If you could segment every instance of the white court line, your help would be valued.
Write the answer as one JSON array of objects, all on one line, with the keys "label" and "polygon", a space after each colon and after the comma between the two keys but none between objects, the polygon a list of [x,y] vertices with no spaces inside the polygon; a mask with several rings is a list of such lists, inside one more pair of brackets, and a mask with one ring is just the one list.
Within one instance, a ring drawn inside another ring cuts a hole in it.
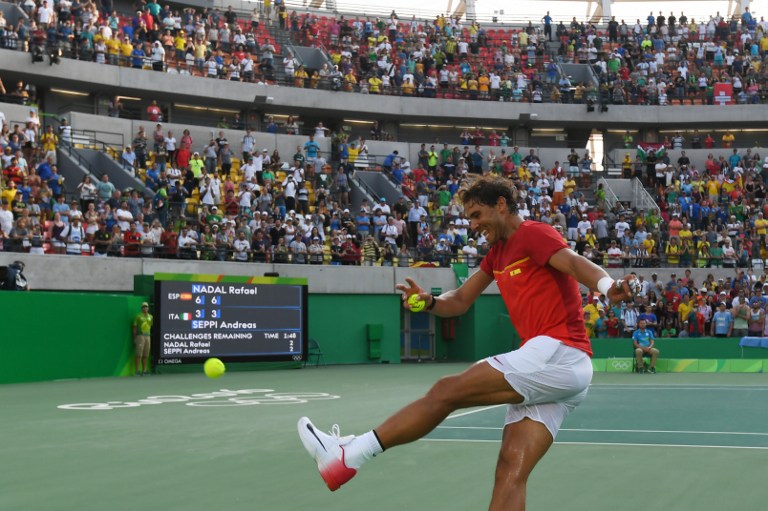
[{"label": "white court line", "polygon": [[461,417],[477,413],[496,408],[503,406],[507,406],[504,404],[500,404],[498,405],[494,405],[476,409],[448,416],[445,420],[449,419]]},{"label": "white court line", "polygon": [[[729,435],[756,436],[768,436],[768,433],[752,432],[726,432],[704,431],[668,430],[643,430],[621,429],[589,429],[567,428],[561,428],[560,431],[577,432],[596,432],[619,433],[631,433],[672,434]],[[463,426],[438,426],[437,429],[450,429],[473,430],[495,430],[500,431],[505,428],[499,427]]]},{"label": "white court line", "polygon": [[[648,443],[630,443],[608,442],[576,442],[556,441],[555,445],[574,445],[597,446],[620,446],[653,447],[673,447],[688,448],[711,449],[731,449],[754,450],[768,450],[768,447],[736,446],[702,445],[670,444]],[[441,442],[458,442],[481,443],[500,443],[501,440],[467,439],[447,439],[423,438],[422,441]]]}]

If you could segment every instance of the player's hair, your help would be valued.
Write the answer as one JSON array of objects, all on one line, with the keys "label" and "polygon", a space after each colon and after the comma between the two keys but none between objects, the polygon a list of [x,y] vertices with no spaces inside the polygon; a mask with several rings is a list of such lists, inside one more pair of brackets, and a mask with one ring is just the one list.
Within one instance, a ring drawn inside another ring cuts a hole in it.
[{"label": "player's hair", "polygon": [[459,198],[464,205],[473,202],[478,204],[492,207],[496,205],[499,198],[501,197],[505,198],[509,212],[516,213],[518,209],[517,204],[517,191],[511,181],[505,178],[493,176],[483,176],[485,177],[472,178],[465,180],[465,186],[462,186],[458,193]]}]

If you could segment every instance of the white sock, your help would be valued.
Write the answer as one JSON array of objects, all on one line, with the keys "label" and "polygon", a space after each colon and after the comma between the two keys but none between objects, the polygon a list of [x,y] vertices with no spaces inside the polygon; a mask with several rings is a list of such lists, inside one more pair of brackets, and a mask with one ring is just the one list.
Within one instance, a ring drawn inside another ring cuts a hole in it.
[{"label": "white sock", "polygon": [[345,455],[345,463],[347,467],[357,469],[365,462],[379,454],[384,450],[380,444],[375,434],[372,430],[364,434],[355,438],[349,443],[343,446]]}]

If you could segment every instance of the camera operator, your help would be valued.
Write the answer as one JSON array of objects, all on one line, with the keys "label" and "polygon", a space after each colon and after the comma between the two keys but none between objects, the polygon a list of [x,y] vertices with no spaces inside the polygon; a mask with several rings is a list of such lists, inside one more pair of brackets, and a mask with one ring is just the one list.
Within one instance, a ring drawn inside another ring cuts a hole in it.
[{"label": "camera operator", "polygon": [[23,262],[16,260],[7,267],[7,276],[6,281],[1,283],[5,290],[16,291],[29,291],[27,280],[23,273],[25,266]]}]

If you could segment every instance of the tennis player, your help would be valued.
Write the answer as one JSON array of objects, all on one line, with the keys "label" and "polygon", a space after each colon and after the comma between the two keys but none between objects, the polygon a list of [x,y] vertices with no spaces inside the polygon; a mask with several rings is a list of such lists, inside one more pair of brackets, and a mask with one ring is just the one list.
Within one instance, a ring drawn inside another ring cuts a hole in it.
[{"label": "tennis player", "polygon": [[396,288],[403,293],[403,306],[408,307],[407,298],[414,294],[427,301],[426,310],[439,316],[452,317],[465,313],[485,288],[495,280],[509,312],[510,318],[521,338],[521,347],[514,351],[489,357],[459,374],[441,379],[422,397],[393,415],[378,427],[360,436],[340,436],[338,426],[334,426],[330,435],[318,430],[306,417],[298,421],[298,433],[305,447],[315,460],[322,477],[332,492],[351,479],[365,462],[387,449],[414,441],[429,433],[454,411],[461,408],[502,404],[508,405],[490,510],[521,510],[525,509],[526,483],[533,468],[550,447],[565,417],[584,400],[592,377],[591,348],[584,326],[579,283],[605,294],[613,303],[632,298],[634,282],[614,281],[604,270],[572,251],[557,231],[547,224],[526,220],[519,216],[509,180],[487,176],[477,180],[459,194],[473,230],[484,234],[492,247],[477,271],[460,287],[434,298],[410,279]]}]

